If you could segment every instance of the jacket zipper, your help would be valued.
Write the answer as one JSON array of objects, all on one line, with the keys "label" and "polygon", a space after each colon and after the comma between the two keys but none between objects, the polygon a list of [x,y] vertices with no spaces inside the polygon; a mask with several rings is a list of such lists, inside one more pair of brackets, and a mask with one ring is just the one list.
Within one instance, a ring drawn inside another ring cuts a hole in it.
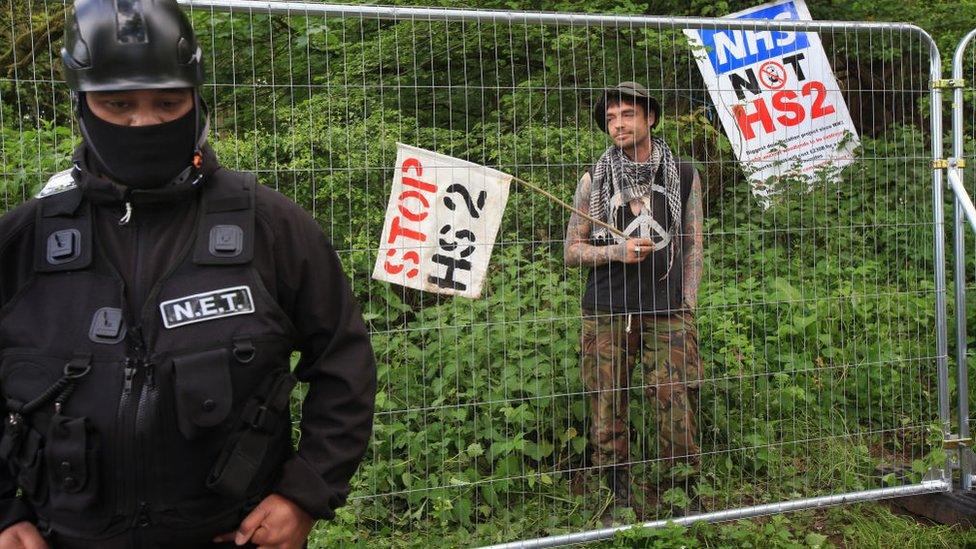
[{"label": "jacket zipper", "polygon": [[[188,239],[177,259],[152,287],[147,295],[143,296],[142,264],[143,232],[137,224],[136,229],[136,241],[134,279],[130,288],[143,302],[131,312],[137,325],[129,332],[136,343],[137,357],[129,371],[130,361],[126,361],[126,380],[120,402],[118,424],[123,427],[123,454],[130,454],[132,460],[125,456],[121,462],[132,466],[127,469],[134,472],[119,483],[124,497],[120,497],[119,514],[127,516],[134,510],[133,525],[139,529],[151,526],[151,490],[152,474],[141,474],[150,463],[152,452],[145,450],[138,452],[139,447],[145,446],[152,437],[151,420],[158,415],[159,390],[155,378],[155,365],[149,358],[149,347],[141,326],[152,326],[151,316],[156,309],[151,305],[163,284],[182,264],[192,248],[193,238]],[[126,213],[119,225],[130,223],[132,216],[132,205],[126,200]],[[134,390],[139,390],[139,397],[131,411]],[[199,208],[194,217],[194,228],[200,224]]]},{"label": "jacket zipper", "polygon": [[143,442],[148,431],[145,418],[150,405],[154,405],[157,392],[153,364],[148,360],[146,347],[141,327],[137,326],[130,329],[130,353],[124,362],[124,374],[122,392],[119,403],[117,422],[119,433],[120,448],[118,465],[120,471],[128,471],[130,474],[120,474],[117,512],[124,517],[135,511],[135,525],[141,527],[150,526],[148,504],[143,499],[145,492],[142,482],[148,482],[151,475],[144,470],[148,464],[149,452],[140,451]]},{"label": "jacket zipper", "polygon": [[[139,377],[146,354],[145,345],[140,322],[139,325],[131,327],[127,336],[129,349],[124,364],[124,376],[122,392],[119,403],[117,421],[119,448],[118,471],[118,497],[117,514],[127,516],[134,508],[138,490],[139,475],[124,473],[128,471],[132,471],[137,462],[136,433],[136,416],[142,404],[144,390],[135,384],[142,381]],[[139,226],[131,228],[135,231],[134,276],[133,284],[127,289],[137,296],[141,256],[140,258],[141,244]],[[120,226],[126,225],[131,221],[132,207],[126,196],[124,203],[125,214],[119,221]],[[132,303],[132,296],[127,296],[127,300]],[[138,400],[134,397],[138,390]]]},{"label": "jacket zipper", "polygon": [[[149,360],[147,344],[141,329],[143,318],[139,318],[139,325],[134,329],[139,353],[139,366],[142,373],[142,383],[135,409],[130,441],[133,447],[133,461],[128,469],[136,473],[131,479],[133,490],[130,509],[137,509],[135,523],[137,527],[144,528],[152,525],[147,500],[152,497],[153,459],[152,453],[146,447],[150,438],[151,420],[155,413],[158,396],[155,380],[154,364]],[[143,266],[144,232],[138,222],[134,227],[136,243],[134,273],[131,288],[138,305],[134,310],[140,310],[146,307],[146,298],[143,294]],[[132,208],[130,203],[126,202],[126,217],[128,222],[132,216]]]},{"label": "jacket zipper", "polygon": [[[116,466],[120,471],[124,469],[125,464],[129,462],[128,445],[124,443],[128,433],[128,404],[132,390],[135,376],[137,370],[134,359],[127,357],[124,362],[124,379],[117,412],[116,427],[116,439],[120,442],[117,452],[117,462]],[[127,480],[122,474],[117,479],[116,502],[116,510],[119,515],[125,515],[127,503]]]},{"label": "jacket zipper", "polygon": [[[142,272],[143,254],[143,232],[138,222],[132,229],[135,234],[135,247],[133,277],[134,279],[131,285],[131,290],[135,299],[140,300],[144,299],[143,292]],[[133,310],[133,315],[139,315],[137,322],[140,328],[143,324],[140,312],[146,305],[145,301],[136,301]],[[142,334],[140,332],[141,345],[145,348],[145,341],[141,338]]]},{"label": "jacket zipper", "polygon": [[153,480],[155,476],[155,462],[153,453],[148,447],[152,437],[153,420],[156,416],[156,412],[158,400],[158,390],[155,378],[155,366],[153,362],[147,359],[143,363],[144,379],[136,411],[135,430],[135,437],[136,447],[140,449],[137,469],[140,473],[139,478],[144,481],[139,491],[138,512],[136,525],[140,527],[147,527],[152,524],[149,512],[149,505],[146,500],[154,498],[153,487]]},{"label": "jacket zipper", "polygon": [[[149,296],[142,296],[143,230],[137,225],[132,228],[135,232],[134,279],[129,287],[137,299],[145,297],[140,307],[134,307],[133,316],[134,325],[129,332],[129,352],[124,362],[124,376],[117,417],[117,438],[120,442],[118,453],[118,465],[120,473],[117,478],[117,515],[132,517],[132,525],[139,528],[145,528],[152,525],[149,499],[152,479],[150,458],[152,453],[145,448],[151,436],[151,420],[157,412],[158,390],[155,378],[155,365],[149,358],[148,346],[142,329]],[[124,215],[119,222],[120,226],[130,224],[133,214],[133,206],[127,196],[124,202]],[[121,277],[116,269],[116,276]],[[175,270],[178,264],[170,269]]]},{"label": "jacket zipper", "polygon": [[[139,385],[142,381],[140,377],[142,358],[141,344],[135,343],[131,354],[125,359],[123,373],[124,374],[122,391],[119,402],[117,420],[119,448],[117,464],[119,471],[131,471],[131,466],[136,463],[135,449],[133,445],[134,425],[133,403],[136,392],[142,390]],[[118,499],[117,512],[122,516],[128,515],[134,504],[136,475],[122,473],[118,477]],[[133,329],[130,333],[133,340],[142,339],[137,329]]]}]

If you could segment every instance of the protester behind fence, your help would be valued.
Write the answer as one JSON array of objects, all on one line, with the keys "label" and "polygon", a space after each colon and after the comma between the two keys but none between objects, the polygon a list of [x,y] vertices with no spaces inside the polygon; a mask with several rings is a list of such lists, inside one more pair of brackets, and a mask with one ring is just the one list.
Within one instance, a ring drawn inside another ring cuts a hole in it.
[{"label": "protester behind fence", "polygon": [[[681,488],[688,496],[669,510],[677,516],[700,509],[693,485],[700,461],[695,419],[702,368],[698,353],[694,314],[702,268],[702,203],[699,176],[691,164],[676,157],[664,140],[652,134],[661,117],[660,103],[636,82],[623,82],[604,92],[594,108],[595,121],[614,141],[578,182],[573,205],[584,214],[617,229],[625,238],[575,212],[569,220],[564,250],[566,264],[590,269],[582,301],[582,376],[590,401],[592,459],[613,493],[615,509],[633,507],[640,516],[643,506],[631,491],[632,464],[659,461],[665,465],[660,480],[647,483],[645,503],[655,503],[668,488]],[[657,445],[649,444],[649,455],[630,457],[629,384],[635,366],[639,363],[642,367],[644,390],[655,417]],[[603,517],[605,523],[613,522],[612,508]]]},{"label": "protester behind fence", "polygon": [[[62,59],[83,142],[74,155],[72,168],[54,176],[38,196],[0,219],[0,390],[5,418],[0,449],[0,545],[5,547],[102,547],[201,547],[240,544],[296,548],[305,544],[314,520],[331,518],[345,499],[371,433],[376,370],[367,331],[335,251],[311,216],[282,195],[257,183],[254,175],[223,169],[207,143],[208,111],[201,99],[202,55],[189,22],[174,0],[77,0],[68,18]],[[309,383],[300,413],[301,443],[293,449],[289,398],[296,379]],[[295,350],[302,354],[292,376],[289,359]]]}]

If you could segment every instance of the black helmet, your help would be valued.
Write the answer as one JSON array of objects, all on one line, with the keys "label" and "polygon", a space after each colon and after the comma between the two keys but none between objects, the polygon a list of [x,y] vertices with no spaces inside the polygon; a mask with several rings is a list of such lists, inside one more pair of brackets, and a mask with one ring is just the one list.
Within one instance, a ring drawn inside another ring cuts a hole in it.
[{"label": "black helmet", "polygon": [[74,14],[67,21],[64,46],[61,52],[64,77],[70,89],[75,92],[176,88],[198,88],[203,82],[202,54],[189,21],[174,0],[74,0]]},{"label": "black helmet", "polygon": [[71,91],[80,131],[88,148],[103,166],[108,166],[92,139],[83,115],[83,97],[86,92],[187,88],[192,89],[197,116],[195,129],[196,143],[190,165],[175,177],[173,181],[185,181],[193,177],[194,184],[200,181],[203,155],[201,150],[209,132],[209,117],[199,89],[203,82],[202,53],[189,20],[174,0],[74,0],[74,11],[67,21],[64,44],[61,53],[64,77]]}]

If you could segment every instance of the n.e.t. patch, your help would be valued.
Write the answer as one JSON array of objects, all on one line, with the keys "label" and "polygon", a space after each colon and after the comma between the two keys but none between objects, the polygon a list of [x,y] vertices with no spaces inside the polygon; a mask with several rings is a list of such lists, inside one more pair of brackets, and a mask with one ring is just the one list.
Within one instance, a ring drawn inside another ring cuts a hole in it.
[{"label": "n.e.t. patch", "polygon": [[171,329],[190,324],[245,314],[251,314],[255,312],[255,307],[251,291],[248,286],[240,286],[220,289],[178,298],[166,301],[160,304],[160,309],[165,328]]}]

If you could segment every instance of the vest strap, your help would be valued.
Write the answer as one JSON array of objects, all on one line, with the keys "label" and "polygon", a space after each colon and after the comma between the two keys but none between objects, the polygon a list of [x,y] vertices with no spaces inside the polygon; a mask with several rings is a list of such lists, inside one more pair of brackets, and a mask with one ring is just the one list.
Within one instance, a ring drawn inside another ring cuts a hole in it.
[{"label": "vest strap", "polygon": [[92,355],[87,353],[76,353],[72,359],[65,365],[62,377],[49,387],[39,396],[19,409],[9,408],[12,412],[23,416],[27,416],[54,400],[57,413],[74,391],[75,384],[89,373],[91,369]]},{"label": "vest strap", "polygon": [[223,449],[207,481],[208,488],[220,494],[238,498],[245,496],[265,457],[276,431],[275,427],[287,416],[290,394],[297,381],[289,371],[277,372],[265,381],[260,391],[247,402],[241,415],[239,435],[230,439]]},{"label": "vest strap", "polygon": [[90,203],[84,199],[81,189],[75,188],[70,190],[41,198],[41,204],[37,211],[35,226],[35,246],[34,271],[45,273],[80,270],[89,267],[93,257],[92,232],[92,215]]},{"label": "vest strap", "polygon": [[204,187],[202,199],[202,211],[195,239],[193,261],[196,265],[238,265],[251,263],[254,254],[255,192],[257,181],[253,174],[241,174],[219,170]]}]

